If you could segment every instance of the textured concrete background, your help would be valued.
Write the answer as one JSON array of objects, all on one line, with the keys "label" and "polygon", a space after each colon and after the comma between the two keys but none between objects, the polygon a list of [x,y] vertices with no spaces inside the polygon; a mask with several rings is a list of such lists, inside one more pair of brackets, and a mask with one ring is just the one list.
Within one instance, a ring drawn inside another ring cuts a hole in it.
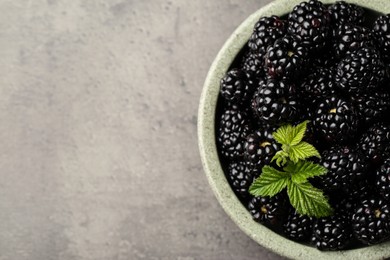
[{"label": "textured concrete background", "polygon": [[144,1],[134,0],[1,0],[0,5],[0,52],[1,78],[0,99],[0,259],[38,259],[279,259],[279,257],[259,246],[243,234],[221,209],[207,184],[198,155],[196,127],[198,102],[203,82],[210,64],[227,37],[247,16],[271,0],[219,0],[215,1],[155,0]]}]

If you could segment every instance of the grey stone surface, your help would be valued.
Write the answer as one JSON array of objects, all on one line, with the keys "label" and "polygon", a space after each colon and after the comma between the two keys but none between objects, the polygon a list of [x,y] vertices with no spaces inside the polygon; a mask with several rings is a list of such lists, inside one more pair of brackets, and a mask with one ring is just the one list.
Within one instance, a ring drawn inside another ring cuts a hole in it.
[{"label": "grey stone surface", "polygon": [[217,52],[231,32],[250,14],[271,0],[164,1],[108,0],[28,0],[24,1],[4,0],[0,2],[0,66],[0,123],[0,260],[40,259],[282,259],[252,241],[241,232],[222,210],[211,191],[202,170],[198,152],[196,128],[198,101],[206,73]]}]

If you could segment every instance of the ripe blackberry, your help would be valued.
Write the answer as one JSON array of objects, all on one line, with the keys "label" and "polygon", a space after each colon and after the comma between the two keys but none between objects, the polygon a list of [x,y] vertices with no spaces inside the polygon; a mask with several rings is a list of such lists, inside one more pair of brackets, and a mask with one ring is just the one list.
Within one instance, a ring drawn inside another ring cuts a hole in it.
[{"label": "ripe blackberry", "polygon": [[388,92],[378,91],[379,92],[367,93],[359,93],[351,97],[352,102],[356,109],[358,113],[360,119],[363,123],[367,124],[375,122],[381,119],[385,114],[388,110],[390,106],[390,96]]},{"label": "ripe blackberry", "polygon": [[316,100],[336,93],[336,85],[334,81],[331,69],[327,68],[318,68],[307,77],[301,85],[302,93],[305,98],[309,100]]},{"label": "ripe blackberry", "polygon": [[242,63],[242,69],[250,75],[253,82],[260,80],[258,79],[262,77],[263,77],[264,73],[263,65],[264,61],[264,57],[258,53],[248,52],[244,57]]},{"label": "ripe blackberry", "polygon": [[276,40],[284,36],[286,32],[286,22],[277,16],[273,16],[269,17],[264,17],[260,18],[258,22],[255,24],[253,32],[248,42],[248,46],[250,50],[254,53],[258,53],[262,56],[264,55],[268,47],[272,45]]},{"label": "ripe blackberry", "polygon": [[264,166],[270,163],[272,158],[281,147],[273,138],[272,133],[277,129],[273,128],[257,130],[255,132],[248,135],[245,144],[245,157],[254,164],[256,168],[260,169]]},{"label": "ripe blackberry", "polygon": [[273,225],[278,224],[282,220],[285,213],[285,201],[284,194],[278,194],[272,197],[254,197],[250,202],[248,206],[248,210],[249,210],[254,220],[260,223],[268,223]]},{"label": "ripe blackberry", "polygon": [[228,167],[228,172],[227,176],[230,183],[233,189],[236,193],[241,199],[245,199],[249,198],[250,194],[249,194],[248,190],[250,186],[253,182],[255,178],[259,176],[259,170],[249,163],[243,160],[235,162],[231,162]]},{"label": "ripe blackberry", "polygon": [[335,146],[324,152],[322,154],[321,164],[328,169],[327,174],[322,177],[321,180],[322,185],[325,190],[338,190],[347,189],[354,185],[366,175],[367,169],[367,164],[364,155],[357,150],[353,150],[347,146]]},{"label": "ripe blackberry", "polygon": [[267,74],[270,78],[277,79],[284,79],[282,78],[293,79],[299,77],[300,73],[302,73],[302,69],[306,66],[307,62],[307,49],[300,44],[300,38],[290,35],[279,39],[275,41],[273,45],[268,48],[265,58],[265,69]]},{"label": "ripe blackberry", "polygon": [[380,51],[384,61],[389,62],[390,62],[390,14],[386,14],[388,15],[383,15],[381,16],[375,21],[373,29],[374,37],[378,47]]},{"label": "ripe blackberry", "polygon": [[352,236],[349,224],[346,218],[341,217],[336,215],[334,216],[317,219],[314,225],[313,232],[312,241],[319,250],[340,250],[345,248],[349,245]]},{"label": "ripe blackberry", "polygon": [[307,241],[309,240],[312,233],[312,229],[313,219],[307,216],[303,215],[301,215],[294,210],[291,210],[289,215],[288,216],[286,221],[284,222],[283,227],[284,234],[290,239],[297,241]]},{"label": "ripe blackberry", "polygon": [[359,203],[356,208],[353,215],[351,220],[353,232],[356,238],[365,244],[376,244],[382,242],[390,237],[390,206],[383,200],[375,198],[367,199]]},{"label": "ripe blackberry", "polygon": [[352,93],[374,91],[376,92],[376,88],[380,86],[385,78],[385,69],[384,65],[380,59],[380,55],[375,49],[368,47],[364,47],[348,55],[338,64],[336,76],[336,82],[342,91]]},{"label": "ripe blackberry", "polygon": [[311,0],[308,2],[303,2],[298,5],[294,7],[293,11],[289,14],[288,21],[289,21],[288,28],[288,32],[293,35],[297,35],[300,36],[305,44],[310,47],[311,50],[321,49],[326,46],[330,31],[330,17],[329,13],[327,9],[320,1],[315,0]]},{"label": "ripe blackberry", "polygon": [[254,86],[252,80],[250,79],[250,75],[239,69],[233,69],[228,71],[225,75],[221,80],[220,85],[220,92],[222,96],[225,100],[234,104],[241,104],[248,100],[252,95],[254,91]]},{"label": "ripe blackberry", "polygon": [[288,122],[292,122],[297,119],[299,113],[298,104],[295,95],[295,86],[285,81],[269,80],[267,82],[263,82],[259,87],[258,91],[252,103],[252,108],[259,118],[263,122],[270,125],[275,125],[284,124]]},{"label": "ripe blackberry", "polygon": [[314,115],[313,124],[316,131],[325,141],[332,143],[336,143],[345,142],[352,138],[356,135],[357,130],[358,120],[357,114],[353,106],[348,102],[343,99],[334,96],[329,97],[325,98],[319,103]]},{"label": "ripe blackberry", "polygon": [[342,1],[338,1],[334,4],[328,7],[331,19],[331,22],[334,28],[341,26],[346,24],[359,25],[363,24],[364,20],[364,15],[365,13],[363,8],[359,6]]},{"label": "ripe blackberry", "polygon": [[218,143],[220,147],[221,154],[230,159],[238,158],[242,157],[244,153],[244,149],[245,139],[249,131],[249,124],[246,113],[238,110],[237,106],[233,106],[227,108],[222,115],[220,119],[218,135],[217,134]]},{"label": "ripe blackberry", "polygon": [[390,201],[390,158],[387,158],[383,163],[376,173],[376,187],[379,191],[379,193],[385,200]]},{"label": "ripe blackberry", "polygon": [[381,164],[383,160],[389,156],[390,148],[390,127],[383,123],[377,123],[370,127],[367,132],[363,134],[359,142],[360,148],[366,157],[373,163],[377,165]]},{"label": "ripe blackberry", "polygon": [[351,53],[365,46],[373,46],[372,38],[370,30],[368,28],[350,24],[345,24],[335,29],[333,40],[333,50],[337,58],[342,58]]}]

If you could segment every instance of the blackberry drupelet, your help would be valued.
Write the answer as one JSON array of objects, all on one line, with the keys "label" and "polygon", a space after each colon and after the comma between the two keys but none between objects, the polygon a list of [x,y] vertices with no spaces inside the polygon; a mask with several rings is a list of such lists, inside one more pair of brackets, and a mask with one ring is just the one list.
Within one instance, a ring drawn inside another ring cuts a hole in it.
[{"label": "blackberry drupelet", "polygon": [[338,64],[336,76],[336,82],[339,88],[343,91],[352,94],[359,92],[366,92],[371,91],[376,92],[378,87],[380,87],[385,78],[385,67],[381,60],[378,52],[374,48],[368,47],[363,47],[347,56]]},{"label": "blackberry drupelet", "polygon": [[249,124],[246,113],[238,110],[238,106],[231,106],[226,109],[222,115],[220,119],[218,135],[218,143],[220,147],[221,154],[226,157],[232,159],[239,158],[243,156],[244,152],[245,139],[248,134],[250,129]]},{"label": "blackberry drupelet", "polygon": [[275,225],[281,222],[284,216],[285,212],[285,201],[284,194],[278,194],[272,197],[254,197],[249,203],[248,208],[254,220],[260,223]]},{"label": "blackberry drupelet", "polygon": [[328,169],[328,173],[321,178],[321,183],[324,189],[329,191],[332,190],[344,190],[349,188],[356,184],[360,180],[366,175],[367,171],[367,164],[364,155],[358,151],[352,149],[347,146],[335,146],[327,150],[322,153],[321,163],[324,167]]},{"label": "blackberry drupelet", "polygon": [[315,0],[311,0],[308,2],[303,2],[298,5],[294,7],[293,11],[289,15],[288,20],[289,22],[288,27],[288,31],[290,34],[300,36],[305,44],[313,51],[316,50],[321,49],[326,46],[327,41],[330,34],[330,16],[327,8],[319,1]]},{"label": "blackberry drupelet", "polygon": [[368,46],[373,46],[372,35],[371,37],[371,32],[368,28],[355,25],[348,24],[340,26],[336,29],[334,34],[333,41],[333,50],[337,58],[343,58],[347,55],[363,47]]},{"label": "blackberry drupelet", "polygon": [[368,245],[375,244],[382,242],[390,237],[390,207],[387,202],[381,199],[375,198],[370,198],[358,203],[351,220],[354,235],[357,239],[363,243]]},{"label": "blackberry drupelet", "polygon": [[317,108],[313,117],[313,123],[315,130],[326,142],[333,143],[342,143],[347,141],[355,136],[357,131],[358,121],[358,117],[354,107],[348,102],[343,99],[334,96],[329,97],[325,98],[319,103]]},{"label": "blackberry drupelet", "polygon": [[370,127],[362,136],[359,142],[360,148],[365,156],[374,164],[379,165],[389,156],[390,148],[390,128],[387,124],[381,123],[377,123]]},{"label": "blackberry drupelet", "polygon": [[250,75],[246,73],[240,69],[233,69],[228,71],[225,75],[221,80],[220,85],[220,92],[223,98],[230,103],[239,105],[250,99],[253,94],[254,90],[254,85],[251,79],[250,80]]},{"label": "blackberry drupelet", "polygon": [[312,233],[312,229],[313,219],[307,216],[303,215],[301,215],[294,210],[290,210],[290,212],[286,220],[283,225],[283,229],[284,233],[288,238],[293,240],[296,241],[309,241],[310,237]]},{"label": "blackberry drupelet", "polygon": [[271,160],[276,153],[281,148],[279,144],[275,141],[272,134],[277,128],[270,128],[266,129],[256,130],[255,132],[248,135],[245,144],[245,157],[254,164],[256,168],[261,169],[264,165],[270,164]]},{"label": "blackberry drupelet", "polygon": [[378,189],[380,194],[385,200],[390,201],[390,157],[383,162],[383,163],[376,173],[376,189]]},{"label": "blackberry drupelet", "polygon": [[248,42],[248,46],[250,50],[254,53],[258,53],[263,57],[268,47],[272,45],[276,40],[282,37],[286,34],[286,21],[282,20],[279,16],[272,16],[270,17],[264,17],[260,18],[258,22],[255,24],[253,32]]},{"label": "blackberry drupelet", "polygon": [[336,3],[332,5],[328,8],[330,14],[332,27],[335,28],[346,24],[359,25],[363,24],[364,20],[364,16],[365,12],[363,8],[359,6],[353,4],[347,3],[344,1],[337,1]]},{"label": "blackberry drupelet", "polygon": [[314,225],[313,230],[312,243],[320,250],[327,250],[331,251],[344,249],[348,246],[351,241],[352,236],[349,224],[346,218],[334,215],[334,216],[323,218],[317,219]]},{"label": "blackberry drupelet", "polygon": [[382,119],[385,114],[389,109],[390,105],[390,96],[388,92],[382,91],[367,93],[359,93],[351,97],[352,102],[356,109],[358,113],[361,123],[368,124],[374,123]]},{"label": "blackberry drupelet", "polygon": [[284,124],[288,122],[294,122],[298,118],[299,114],[298,102],[297,102],[295,94],[295,86],[285,81],[279,81],[270,79],[266,82],[262,82],[259,87],[258,91],[252,103],[252,107],[253,111],[257,114],[258,118],[265,123],[271,125],[275,125]]},{"label": "blackberry drupelet", "polygon": [[250,163],[243,161],[238,161],[236,162],[231,162],[228,167],[228,175],[227,175],[229,182],[236,193],[241,199],[246,199],[250,197],[248,190],[250,186],[253,182],[255,178],[257,178],[259,174],[259,170]]},{"label": "blackberry drupelet", "polygon": [[390,14],[386,14],[388,15],[383,15],[381,16],[375,21],[373,29],[374,37],[377,45],[382,56],[384,61],[389,62],[390,62]]},{"label": "blackberry drupelet", "polygon": [[297,78],[301,74],[308,62],[308,57],[307,48],[300,44],[300,39],[297,37],[289,35],[279,39],[275,41],[273,45],[269,47],[265,56],[265,69],[266,73],[270,78],[277,79],[293,79]]},{"label": "blackberry drupelet", "polygon": [[255,85],[259,78],[260,78],[264,76],[264,71],[263,67],[264,61],[264,56],[261,55],[257,53],[249,52],[244,56],[242,63],[242,68],[245,72],[249,73],[251,79],[254,83]]}]

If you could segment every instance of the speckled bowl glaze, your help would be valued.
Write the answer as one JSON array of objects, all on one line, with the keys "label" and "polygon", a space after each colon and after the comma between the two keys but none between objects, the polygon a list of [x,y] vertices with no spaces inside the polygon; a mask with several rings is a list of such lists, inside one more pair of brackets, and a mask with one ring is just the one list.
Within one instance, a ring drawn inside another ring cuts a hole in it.
[{"label": "speckled bowl glaze", "polygon": [[[198,129],[199,147],[203,166],[209,182],[219,202],[230,217],[240,228],[244,232],[261,245],[279,254],[290,258],[301,259],[380,259],[390,257],[390,242],[363,248],[333,252],[322,252],[313,247],[300,244],[287,239],[270,230],[266,227],[253,221],[250,214],[240,202],[230,187],[226,179],[219,160],[215,139],[215,118],[219,89],[219,82],[249,38],[253,29],[254,25],[260,17],[266,16],[277,15],[281,16],[290,12],[296,4],[300,3],[303,0],[277,0],[260,9],[246,19],[233,33],[221,49],[213,63],[208,73],[204,86],[200,101],[198,120]],[[350,2],[381,13],[390,13],[390,0],[351,0]],[[336,1],[323,0],[324,3],[329,4]]]}]

